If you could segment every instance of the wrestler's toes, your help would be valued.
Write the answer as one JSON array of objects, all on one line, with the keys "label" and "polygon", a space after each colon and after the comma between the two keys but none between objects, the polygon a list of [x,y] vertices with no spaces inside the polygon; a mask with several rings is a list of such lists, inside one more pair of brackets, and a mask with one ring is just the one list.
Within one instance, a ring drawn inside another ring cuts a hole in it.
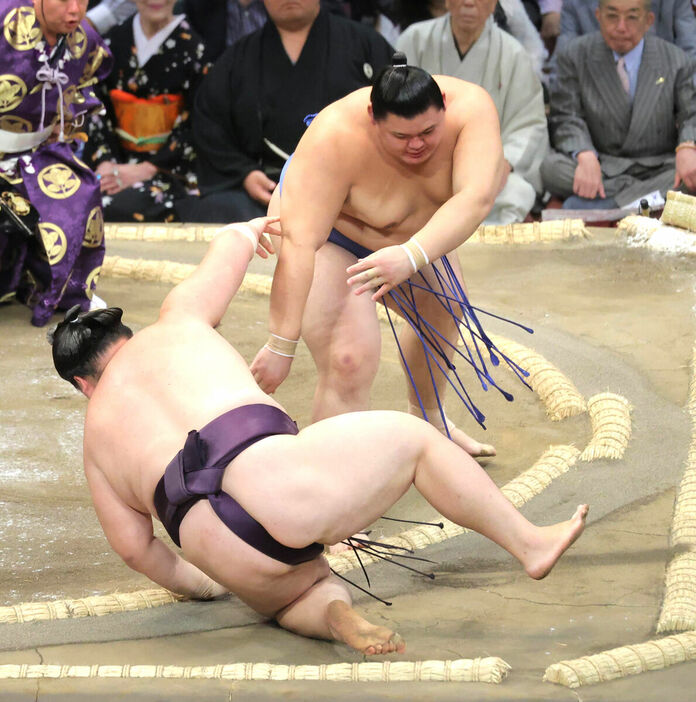
[{"label": "wrestler's toes", "polygon": [[390,642],[393,647],[391,650],[400,653],[404,652],[406,648],[406,643],[402,636],[395,632],[390,638]]}]

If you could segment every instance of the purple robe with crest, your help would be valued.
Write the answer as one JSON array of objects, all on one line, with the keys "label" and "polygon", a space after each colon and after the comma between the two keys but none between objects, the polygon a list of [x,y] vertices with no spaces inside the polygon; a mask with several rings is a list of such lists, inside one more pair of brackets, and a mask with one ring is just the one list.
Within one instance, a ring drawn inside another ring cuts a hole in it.
[{"label": "purple robe with crest", "polygon": [[104,256],[103,220],[98,180],[95,175],[75,154],[75,144],[69,134],[80,129],[86,115],[102,108],[93,86],[108,75],[112,62],[111,55],[97,33],[85,21],[53,49],[45,41],[31,0],[3,0],[0,12],[0,179],[0,193],[13,191],[15,200],[24,198],[38,211],[40,239],[0,234],[0,302],[10,298],[15,294],[33,308],[32,324],[43,326],[57,309],[67,309],[76,303],[88,310]]}]

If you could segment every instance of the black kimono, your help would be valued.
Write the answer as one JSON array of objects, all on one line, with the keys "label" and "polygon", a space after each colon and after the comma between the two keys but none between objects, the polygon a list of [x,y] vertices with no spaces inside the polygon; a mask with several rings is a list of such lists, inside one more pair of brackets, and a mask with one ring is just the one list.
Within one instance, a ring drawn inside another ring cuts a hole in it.
[{"label": "black kimono", "polygon": [[[162,42],[158,50],[140,67],[136,51],[132,21],[139,21],[138,14],[110,31],[104,39],[113,52],[115,63],[113,71],[100,86],[102,99],[107,109],[106,114],[94,116],[88,126],[88,140],[85,150],[85,160],[94,169],[103,161],[126,163],[150,162],[159,170],[152,179],[119,192],[115,196],[103,195],[104,218],[108,221],[171,221],[178,218],[173,204],[197,189],[195,161],[190,115],[195,92],[209,66],[203,62],[204,43],[184,18]],[[183,95],[183,107],[167,139],[157,150],[136,152],[125,148],[114,130],[118,125],[109,92],[114,89],[125,91],[139,98],[146,98],[166,94]]]},{"label": "black kimono", "polygon": [[213,194],[214,206],[201,207],[198,219],[207,215],[206,221],[231,221],[257,216],[266,209],[250,198],[243,187],[243,181],[251,171],[260,170],[276,182],[285,160],[279,153],[292,154],[305,129],[303,118],[355,90],[370,85],[373,78],[384,65],[390,63],[393,49],[383,37],[369,27],[322,10],[312,26],[298,61],[293,65],[283,47],[277,27],[270,21],[261,29],[241,39],[223,53],[201,86],[196,98],[193,121],[195,143],[198,156],[198,172],[203,204]]}]

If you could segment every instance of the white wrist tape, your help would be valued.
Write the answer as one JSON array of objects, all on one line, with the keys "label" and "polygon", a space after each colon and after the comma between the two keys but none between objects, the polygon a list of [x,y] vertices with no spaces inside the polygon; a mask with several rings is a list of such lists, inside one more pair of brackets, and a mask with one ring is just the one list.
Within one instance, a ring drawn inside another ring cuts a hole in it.
[{"label": "white wrist tape", "polygon": [[297,345],[300,340],[292,340],[275,334],[271,332],[268,340],[264,346],[266,348],[274,354],[289,358],[294,358]]},{"label": "white wrist tape", "polygon": [[218,231],[219,234],[225,231],[233,230],[245,237],[252,245],[252,255],[255,253],[258,246],[258,237],[254,229],[248,223],[234,223],[225,226]]},{"label": "white wrist tape", "polygon": [[421,244],[413,238],[400,245],[407,255],[415,273],[421,268],[429,264],[429,259]]}]

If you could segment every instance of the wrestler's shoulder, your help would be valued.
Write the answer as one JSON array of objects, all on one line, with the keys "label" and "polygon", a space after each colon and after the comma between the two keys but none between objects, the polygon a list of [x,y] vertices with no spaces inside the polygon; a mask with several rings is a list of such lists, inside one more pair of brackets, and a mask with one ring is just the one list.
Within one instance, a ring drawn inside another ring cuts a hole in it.
[{"label": "wrestler's shoulder", "polygon": [[463,100],[480,97],[489,95],[484,88],[476,84],[453,76],[441,75],[433,75],[433,77],[440,87],[446,94],[449,102],[453,100]]},{"label": "wrestler's shoulder", "polygon": [[451,115],[457,115],[461,120],[463,125],[472,116],[480,114],[481,109],[488,110],[496,108],[488,92],[479,85],[452,76],[434,75],[433,77],[436,81],[445,95],[446,104]]},{"label": "wrestler's shoulder", "polygon": [[311,125],[312,129],[317,135],[330,133],[333,139],[343,136],[354,138],[356,133],[367,119],[367,106],[369,102],[369,88],[362,88],[328,105],[316,116]]}]

